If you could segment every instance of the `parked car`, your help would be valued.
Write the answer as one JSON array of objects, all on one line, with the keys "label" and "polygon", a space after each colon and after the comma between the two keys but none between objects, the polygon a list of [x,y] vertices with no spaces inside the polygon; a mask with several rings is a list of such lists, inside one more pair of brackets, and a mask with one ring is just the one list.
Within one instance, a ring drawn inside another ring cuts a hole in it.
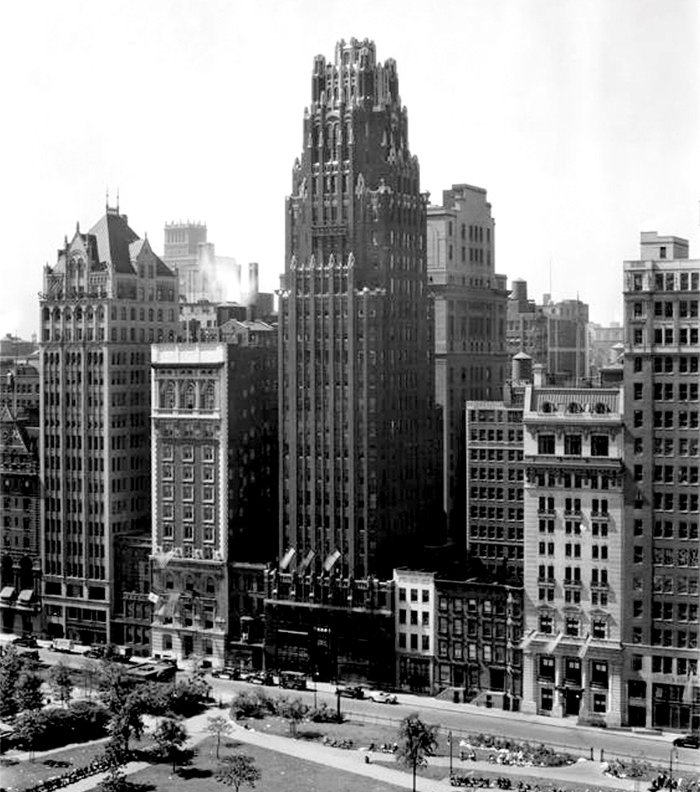
[{"label": "parked car", "polygon": [[106,651],[106,647],[100,644],[96,644],[91,647],[84,655],[84,657],[92,659],[101,659],[105,657]]},{"label": "parked car", "polygon": [[367,696],[368,700],[378,703],[389,704],[398,704],[398,699],[396,695],[385,691],[381,691],[379,692],[375,692]]},{"label": "parked car", "polygon": [[360,686],[341,686],[336,689],[336,694],[342,697],[357,699],[365,699],[365,694],[364,689]]},{"label": "parked car", "polygon": [[268,672],[258,672],[260,673],[255,673],[249,677],[247,681],[252,684],[270,686],[274,685],[274,680],[272,674]]},{"label": "parked car", "polygon": [[12,642],[14,646],[19,647],[37,648],[38,646],[37,641],[35,637],[31,635],[23,635],[25,636],[18,637]]},{"label": "parked car", "polygon": [[307,690],[307,683],[306,676],[303,672],[287,671],[282,671],[279,675],[279,683],[282,688],[301,690]]},{"label": "parked car", "polygon": [[700,748],[700,734],[694,733],[696,734],[690,734],[679,736],[673,740],[673,745],[676,747],[683,747],[696,749]]}]

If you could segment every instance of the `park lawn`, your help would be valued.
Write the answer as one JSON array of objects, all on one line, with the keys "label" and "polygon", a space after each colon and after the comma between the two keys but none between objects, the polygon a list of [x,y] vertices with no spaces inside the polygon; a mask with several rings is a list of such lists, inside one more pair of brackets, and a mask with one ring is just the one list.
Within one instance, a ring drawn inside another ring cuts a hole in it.
[{"label": "park lawn", "polygon": [[[51,777],[64,775],[74,769],[87,765],[94,759],[100,756],[105,751],[106,739],[101,739],[90,743],[76,744],[63,750],[57,749],[52,751],[45,756],[38,755],[33,761],[23,761],[7,766],[3,763],[13,760],[12,754],[5,754],[0,757],[0,789],[22,790],[30,787],[41,781]],[[142,749],[151,745],[151,741],[147,736],[141,741],[131,740],[131,747]]]},{"label": "park lawn", "polygon": [[[22,790],[32,786],[40,781],[55,776],[59,776],[69,772],[73,769],[87,765],[104,751],[104,741],[76,745],[64,750],[58,750],[44,757],[39,756],[33,761],[22,761],[10,766],[3,766],[4,762],[12,761],[12,756],[4,755],[0,760],[0,787],[15,790]],[[51,766],[55,761],[58,765]]]},{"label": "park lawn", "polygon": [[[352,718],[341,724],[333,723],[317,723],[306,720],[296,725],[296,733],[297,739],[322,742],[325,736],[330,740],[352,740],[354,749],[366,747],[373,743],[377,746],[383,743],[393,743],[397,738],[397,728],[380,724],[366,723]],[[290,733],[289,721],[279,716],[272,716],[262,719],[242,719],[237,722],[257,731],[289,737]]]},{"label": "park lawn", "polygon": [[[255,746],[226,740],[224,745],[235,745],[233,749],[222,746],[221,757],[235,753],[239,753],[252,756],[263,775],[255,787],[256,792],[326,792],[330,790],[342,790],[346,792],[406,792],[399,787],[316,763],[299,759]],[[191,766],[173,774],[169,764],[154,765],[129,776],[129,781],[142,786],[142,790],[166,790],[172,792],[221,792],[227,788],[214,780],[213,775],[218,765],[214,754],[215,738],[208,738],[198,745],[198,751]]]}]

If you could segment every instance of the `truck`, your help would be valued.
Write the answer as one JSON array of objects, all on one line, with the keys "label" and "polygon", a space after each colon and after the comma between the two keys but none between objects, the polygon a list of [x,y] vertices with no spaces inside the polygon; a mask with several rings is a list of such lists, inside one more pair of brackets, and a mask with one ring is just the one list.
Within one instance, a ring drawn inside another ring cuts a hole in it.
[{"label": "truck", "polygon": [[72,653],[74,650],[74,641],[70,639],[62,638],[57,638],[52,641],[51,650],[57,652],[61,652]]}]

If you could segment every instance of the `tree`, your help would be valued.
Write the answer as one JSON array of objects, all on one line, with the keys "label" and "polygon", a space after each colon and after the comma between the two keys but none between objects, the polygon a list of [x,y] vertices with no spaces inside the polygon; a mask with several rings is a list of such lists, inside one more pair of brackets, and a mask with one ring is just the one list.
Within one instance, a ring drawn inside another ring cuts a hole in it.
[{"label": "tree", "polygon": [[133,682],[119,663],[104,662],[98,677],[98,696],[110,713],[115,714],[121,709],[124,702],[133,688]]},{"label": "tree", "polygon": [[100,672],[100,666],[98,662],[88,658],[83,660],[82,671],[85,692],[89,701],[92,699],[92,694],[95,688]]},{"label": "tree", "polygon": [[24,712],[18,716],[14,726],[14,735],[17,743],[27,749],[30,754],[30,759],[33,759],[35,748],[40,742],[47,729],[46,718],[40,709],[32,709]]},{"label": "tree", "polygon": [[255,789],[255,784],[261,777],[261,773],[259,769],[256,765],[253,757],[248,755],[237,754],[225,758],[215,774],[215,780],[225,785],[234,787],[235,792],[239,792],[241,786],[247,785]]},{"label": "tree", "polygon": [[143,733],[143,717],[145,709],[143,701],[138,691],[130,691],[121,702],[119,708],[112,714],[109,724],[109,732],[112,739],[120,748],[126,757],[129,752],[129,741],[132,735],[139,740]]},{"label": "tree", "polygon": [[52,667],[49,674],[49,686],[54,696],[65,706],[70,700],[74,686],[69,668],[62,663],[59,663]]},{"label": "tree", "polygon": [[13,646],[8,646],[0,659],[0,717],[6,717],[14,715],[18,712],[19,708],[16,695],[17,685],[22,671],[23,665],[21,657]]},{"label": "tree", "polygon": [[438,726],[425,724],[420,718],[418,713],[413,713],[402,720],[398,730],[399,748],[396,759],[412,769],[413,781],[413,792],[416,790],[416,778],[417,768],[427,766],[427,756],[433,756],[437,747],[437,738]]},{"label": "tree", "polygon": [[230,723],[224,716],[219,715],[208,718],[208,723],[206,728],[208,732],[216,736],[217,741],[216,746],[216,758],[219,759],[220,755],[220,745],[222,737],[228,735],[231,731],[232,728]]},{"label": "tree", "polygon": [[24,671],[21,674],[17,683],[15,694],[17,704],[20,711],[38,710],[42,708],[44,703],[44,698],[41,690],[42,684],[42,680],[37,673],[29,671]]},{"label": "tree", "polygon": [[175,771],[177,764],[181,763],[184,752],[183,748],[188,738],[187,730],[181,722],[173,718],[163,718],[154,731],[153,736],[156,743],[156,752],[163,758],[171,762],[173,771]]},{"label": "tree", "polygon": [[288,701],[280,701],[278,712],[280,715],[289,721],[289,729],[292,736],[296,735],[296,730],[297,724],[301,722],[307,714],[309,709],[307,705],[305,705],[299,697]]},{"label": "tree", "polygon": [[110,764],[106,775],[100,783],[97,788],[101,792],[125,792],[129,787],[123,768],[120,764]]}]

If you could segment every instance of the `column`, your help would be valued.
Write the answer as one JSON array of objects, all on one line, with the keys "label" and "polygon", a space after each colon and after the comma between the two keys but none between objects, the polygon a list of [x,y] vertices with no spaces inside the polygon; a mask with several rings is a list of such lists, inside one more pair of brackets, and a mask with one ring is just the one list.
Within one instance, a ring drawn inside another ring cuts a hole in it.
[{"label": "column", "polygon": [[538,706],[536,698],[537,694],[537,687],[535,679],[536,665],[536,657],[528,648],[523,652],[522,665],[522,688],[521,711],[528,714],[537,714],[538,710]]},{"label": "column", "polygon": [[553,700],[552,717],[563,717],[564,711],[562,688],[562,681],[563,675],[562,673],[563,657],[554,655],[555,667],[555,684]]},{"label": "column", "polygon": [[620,727],[623,717],[622,709],[623,703],[622,687],[623,683],[621,669],[621,663],[608,660],[608,683],[605,722],[607,727]]}]

